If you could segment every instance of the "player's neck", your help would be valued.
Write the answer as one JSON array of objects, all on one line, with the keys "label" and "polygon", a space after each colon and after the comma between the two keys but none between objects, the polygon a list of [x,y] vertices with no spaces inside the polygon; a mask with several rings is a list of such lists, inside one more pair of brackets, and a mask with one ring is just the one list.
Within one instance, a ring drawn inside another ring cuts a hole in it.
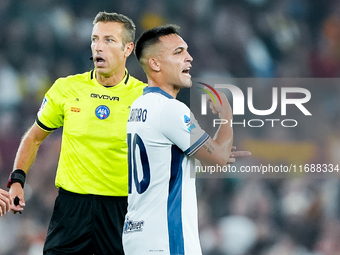
[{"label": "player's neck", "polygon": [[167,84],[162,83],[153,81],[154,80],[150,79],[148,81],[148,87],[158,87],[173,97],[176,98],[177,95],[179,91],[179,89]]},{"label": "player's neck", "polygon": [[125,75],[125,68],[123,69],[121,69],[113,74],[109,76],[104,76],[96,72],[96,78],[99,84],[100,84],[104,86],[114,86],[116,85],[122,81]]}]

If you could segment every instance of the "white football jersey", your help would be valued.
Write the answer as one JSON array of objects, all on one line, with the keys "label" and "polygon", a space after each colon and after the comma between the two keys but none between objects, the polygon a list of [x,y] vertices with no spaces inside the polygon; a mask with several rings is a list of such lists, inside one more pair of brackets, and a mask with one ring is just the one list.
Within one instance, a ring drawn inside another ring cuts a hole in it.
[{"label": "white football jersey", "polygon": [[200,127],[187,106],[157,87],[148,87],[144,89],[144,94],[132,104],[127,127],[128,136],[129,182],[128,211],[125,220],[123,238],[124,251],[126,255],[142,255],[146,254],[159,255],[201,255],[201,250],[198,232],[197,205],[196,196],[195,178],[190,178],[190,155],[196,152],[210,138]]}]

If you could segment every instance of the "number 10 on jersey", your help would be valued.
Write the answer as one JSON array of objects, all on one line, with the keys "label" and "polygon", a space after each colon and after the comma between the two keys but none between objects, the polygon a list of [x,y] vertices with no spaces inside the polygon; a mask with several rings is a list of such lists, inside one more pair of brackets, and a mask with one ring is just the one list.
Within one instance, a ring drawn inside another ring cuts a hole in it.
[{"label": "number 10 on jersey", "polygon": [[[150,183],[150,170],[148,157],[143,140],[141,139],[139,135],[135,133],[132,138],[132,133],[127,133],[128,155],[128,191],[130,195],[132,192],[132,183],[134,182],[137,192],[140,194],[144,193],[148,187]],[[138,178],[137,160],[139,160],[141,164],[142,168],[142,178],[140,182]],[[139,150],[139,154],[136,152],[138,146]]]}]

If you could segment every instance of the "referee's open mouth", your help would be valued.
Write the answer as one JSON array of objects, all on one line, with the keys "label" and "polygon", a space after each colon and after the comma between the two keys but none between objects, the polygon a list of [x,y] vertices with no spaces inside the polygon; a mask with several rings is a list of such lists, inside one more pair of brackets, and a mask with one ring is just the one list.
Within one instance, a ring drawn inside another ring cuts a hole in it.
[{"label": "referee's open mouth", "polygon": [[99,67],[104,65],[105,63],[105,59],[99,56],[98,56],[94,58],[94,61],[97,67],[98,66]]}]

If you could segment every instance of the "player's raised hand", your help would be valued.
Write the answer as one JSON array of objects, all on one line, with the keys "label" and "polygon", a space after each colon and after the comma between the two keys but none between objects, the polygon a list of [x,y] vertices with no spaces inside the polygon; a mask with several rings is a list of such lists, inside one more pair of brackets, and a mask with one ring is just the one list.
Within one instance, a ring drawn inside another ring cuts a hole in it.
[{"label": "player's raised hand", "polygon": [[208,99],[210,109],[211,109],[213,114],[219,114],[219,117],[225,119],[232,119],[232,111],[229,103],[224,93],[221,92],[205,84],[204,90],[209,91],[209,92],[207,96],[207,101]]},{"label": "player's raised hand", "polygon": [[10,198],[10,194],[6,191],[2,189],[0,189],[0,216],[2,216],[6,214],[10,209],[12,202]]}]

